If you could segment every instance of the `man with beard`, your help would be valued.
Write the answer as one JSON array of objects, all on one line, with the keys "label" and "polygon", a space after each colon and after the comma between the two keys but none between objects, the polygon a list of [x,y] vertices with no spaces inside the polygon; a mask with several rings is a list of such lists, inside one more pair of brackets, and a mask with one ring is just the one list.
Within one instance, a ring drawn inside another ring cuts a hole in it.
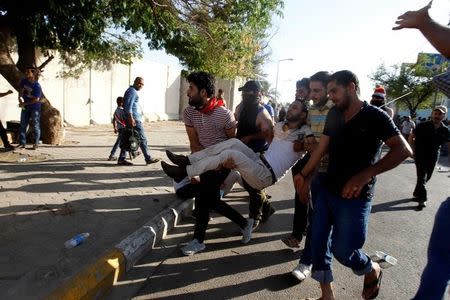
[{"label": "man with beard", "polygon": [[[327,115],[325,127],[318,146],[301,172],[294,177],[302,201],[309,201],[309,194],[305,179],[311,175],[325,153],[329,153],[329,162],[325,179],[325,187],[315,199],[314,204],[311,246],[313,262],[312,277],[320,282],[323,300],[335,299],[332,287],[331,259],[323,255],[330,244],[333,254],[340,263],[352,269],[355,274],[364,276],[364,288],[362,294],[363,299],[375,299],[379,293],[382,275],[380,265],[372,261],[368,255],[361,249],[365,242],[376,175],[393,168],[399,164],[412,153],[410,148],[391,119],[379,109],[359,99],[359,83],[356,75],[344,69],[331,75],[327,88],[329,98],[336,104]],[[383,142],[391,149],[381,160],[376,161],[377,155]]]},{"label": "man with beard", "polygon": [[[299,222],[302,227],[297,230],[305,231],[308,219],[309,225],[307,231],[304,250],[297,266],[292,272],[292,275],[300,281],[302,281],[311,275],[312,256],[311,249],[311,229],[313,222],[313,209],[315,200],[324,188],[324,179],[326,175],[326,171],[328,166],[328,155],[324,155],[321,160],[319,166],[312,176],[307,179],[311,181],[307,186],[311,186],[312,201],[303,205],[297,204],[303,211],[300,213],[302,218]],[[309,111],[308,118],[308,123],[311,127],[317,142],[321,141],[320,140],[325,124],[326,117],[334,104],[327,98],[327,84],[330,77],[330,73],[326,71],[320,71],[311,76],[310,81],[310,97],[314,104]],[[307,161],[304,161],[302,165],[293,169],[294,180],[299,172],[300,173]],[[331,257],[328,248],[321,249],[327,252],[323,254],[327,257]],[[316,143],[311,146],[310,152],[315,151]],[[296,200],[300,203],[298,191],[296,192]],[[309,158],[309,156],[305,156],[305,159]]]},{"label": "man with beard", "polygon": [[450,136],[449,129],[442,122],[445,118],[447,111],[447,107],[441,105],[434,108],[431,115],[431,120],[420,123],[409,136],[409,142],[413,149],[417,175],[417,181],[413,195],[419,201],[418,208],[420,210],[426,207],[427,193],[425,185],[430,179],[439,156],[439,151],[443,143],[447,143],[450,149]]},{"label": "man with beard", "polygon": [[[183,118],[188,136],[192,153],[195,153],[201,150],[229,139],[235,137],[236,127],[236,123],[232,113],[218,102],[214,95],[214,77],[206,72],[193,72],[187,78],[189,85],[187,95],[189,98],[189,106],[184,111]],[[209,214],[210,209],[214,210],[232,221],[239,226],[243,234],[242,242],[247,244],[251,237],[253,222],[247,220],[240,214],[225,202],[220,200],[220,187],[224,180],[230,172],[230,169],[213,170],[200,174],[200,180],[195,201],[196,207],[196,222],[194,232],[193,240],[180,250],[186,255],[192,255],[205,249],[204,241],[207,227],[210,219]],[[174,154],[166,150],[169,157]]]},{"label": "man with beard", "polygon": [[370,104],[379,108],[385,111],[389,116],[389,117],[393,118],[394,113],[393,110],[385,105],[386,93],[384,87],[381,86],[377,84],[371,99]]},{"label": "man with beard", "polygon": [[[267,150],[268,146],[267,140],[273,135],[273,127],[272,118],[269,113],[260,101],[262,94],[262,87],[258,81],[250,80],[237,90],[242,91],[242,102],[236,108],[235,116],[238,121],[236,137],[239,139],[256,153],[262,153]],[[249,207],[249,218],[254,219],[254,229],[258,226],[260,222],[265,222],[275,211],[268,200],[264,190],[257,190],[253,188],[244,180],[244,188],[248,191],[250,200]]]}]

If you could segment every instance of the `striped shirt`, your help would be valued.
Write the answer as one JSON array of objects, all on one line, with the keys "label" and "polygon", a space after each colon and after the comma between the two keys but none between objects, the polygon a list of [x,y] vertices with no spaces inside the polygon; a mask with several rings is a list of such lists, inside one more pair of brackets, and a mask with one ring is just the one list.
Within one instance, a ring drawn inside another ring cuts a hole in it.
[{"label": "striped shirt", "polygon": [[[307,123],[311,128],[313,132],[317,142],[319,142],[325,126],[326,118],[330,109],[333,107],[333,101],[329,100],[321,107],[312,106],[308,112],[308,118]],[[319,172],[326,172],[328,167],[328,153],[322,157],[319,167]]]},{"label": "striped shirt", "polygon": [[189,106],[184,110],[183,120],[186,126],[195,128],[201,145],[205,148],[219,143],[228,139],[225,131],[237,126],[232,112],[226,108],[222,106],[217,107],[212,111],[208,113],[202,113],[196,110],[193,107]]}]

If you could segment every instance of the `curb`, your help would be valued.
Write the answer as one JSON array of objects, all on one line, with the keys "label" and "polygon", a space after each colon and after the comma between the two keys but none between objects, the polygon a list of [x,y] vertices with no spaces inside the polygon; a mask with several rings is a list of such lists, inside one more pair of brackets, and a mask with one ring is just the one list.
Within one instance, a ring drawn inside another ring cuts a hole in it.
[{"label": "curb", "polygon": [[117,244],[108,252],[73,276],[61,286],[49,294],[45,299],[51,300],[62,299],[72,300],[79,299],[95,299],[104,298],[115,283],[141,259],[145,255],[154,248],[155,244],[164,238],[169,230],[173,228],[178,222],[180,216],[186,215],[192,211],[194,201],[192,198],[181,202],[174,207],[167,208]]}]

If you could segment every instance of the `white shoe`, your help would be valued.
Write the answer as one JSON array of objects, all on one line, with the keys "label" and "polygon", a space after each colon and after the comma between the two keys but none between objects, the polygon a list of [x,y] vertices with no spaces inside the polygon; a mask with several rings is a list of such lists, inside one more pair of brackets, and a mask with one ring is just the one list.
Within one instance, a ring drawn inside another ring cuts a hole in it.
[{"label": "white shoe", "polygon": [[245,228],[243,230],[242,228],[242,233],[243,237],[242,238],[242,243],[246,244],[251,240],[253,228],[254,220],[253,218],[249,218],[248,220],[247,218],[247,224]]},{"label": "white shoe", "polygon": [[312,269],[311,265],[308,265],[302,264],[301,263],[291,272],[294,277],[296,277],[299,281],[303,281],[304,280],[311,275],[311,269]]},{"label": "white shoe", "polygon": [[195,254],[205,249],[206,248],[204,243],[199,243],[197,239],[194,239],[185,246],[181,248],[182,253],[187,256],[190,256]]}]

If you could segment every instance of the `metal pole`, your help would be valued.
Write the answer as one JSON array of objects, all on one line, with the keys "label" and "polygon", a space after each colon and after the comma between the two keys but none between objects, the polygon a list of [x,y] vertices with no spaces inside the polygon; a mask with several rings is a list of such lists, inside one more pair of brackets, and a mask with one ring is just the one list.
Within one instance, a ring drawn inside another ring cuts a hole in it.
[{"label": "metal pole", "polygon": [[[275,90],[275,99],[278,100],[277,98],[278,98],[277,92],[278,90],[278,82],[279,70],[280,62],[285,61],[293,61],[293,58],[285,58],[287,59],[282,59],[278,60],[277,65],[276,81]],[[278,102],[277,100],[276,102]]]}]

